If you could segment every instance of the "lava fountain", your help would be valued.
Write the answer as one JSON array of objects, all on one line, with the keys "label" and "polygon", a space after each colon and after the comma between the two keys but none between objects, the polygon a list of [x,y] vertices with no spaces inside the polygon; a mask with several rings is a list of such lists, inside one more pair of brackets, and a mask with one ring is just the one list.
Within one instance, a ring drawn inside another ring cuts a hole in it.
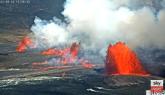
[{"label": "lava fountain", "polygon": [[[89,61],[82,58],[78,58],[78,54],[80,49],[80,43],[73,42],[71,46],[63,49],[50,48],[39,53],[42,55],[46,55],[44,56],[50,55],[55,56],[61,58],[59,59],[53,60],[53,62],[55,66],[46,67],[44,70],[50,69],[63,68],[63,66],[65,67],[67,65],[72,65],[72,64],[77,62],[78,63],[83,67],[89,69],[93,68],[95,65],[90,63]],[[35,46],[31,38],[30,40],[30,37],[26,36],[25,36],[18,45],[16,49],[16,51],[20,53],[23,53],[29,48],[27,47],[31,48]],[[41,65],[49,65],[49,61],[45,60],[47,61],[41,62],[33,62],[32,65],[33,67],[37,67]],[[56,66],[57,64],[61,64],[60,66]],[[69,63],[71,64],[68,64]]]},{"label": "lava fountain", "polygon": [[33,44],[31,39],[29,38],[31,37],[25,36],[19,43],[16,49],[17,52],[21,53],[25,52],[27,48],[32,46]]},{"label": "lava fountain", "polygon": [[141,62],[135,53],[135,52],[130,49],[126,44],[122,42],[119,42],[114,45],[112,45],[110,44],[107,51],[106,62],[106,70],[108,75],[149,75],[142,65]]}]

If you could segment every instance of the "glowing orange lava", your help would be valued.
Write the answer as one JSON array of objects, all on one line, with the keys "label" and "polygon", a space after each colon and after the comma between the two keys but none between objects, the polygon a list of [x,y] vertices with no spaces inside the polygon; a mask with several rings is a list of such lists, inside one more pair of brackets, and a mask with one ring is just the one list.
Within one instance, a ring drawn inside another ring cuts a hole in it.
[{"label": "glowing orange lava", "polygon": [[58,56],[62,56],[69,52],[69,48],[63,49],[64,50],[60,49],[54,49],[50,48],[41,52],[42,55],[51,55]]},{"label": "glowing orange lava", "polygon": [[114,45],[109,45],[107,52],[106,61],[106,70],[108,74],[113,75],[113,74],[118,75],[149,75],[143,67],[140,61],[136,55],[135,52],[134,52],[122,42],[119,42]]},{"label": "glowing orange lava", "polygon": [[82,63],[82,66],[87,69],[90,69],[94,67],[96,65],[89,63]]},{"label": "glowing orange lava", "polygon": [[21,53],[24,52],[26,51],[24,50],[28,49],[26,48],[32,45],[32,40],[27,36],[25,37],[24,37],[20,43],[18,45],[16,49],[16,51]]},{"label": "glowing orange lava", "polygon": [[41,52],[42,55],[47,55],[60,56],[61,58],[61,59],[60,63],[65,65],[69,63],[74,63],[76,60],[79,52],[80,44],[78,43],[73,43],[70,48],[60,49],[53,49],[51,48],[47,50]]},{"label": "glowing orange lava", "polygon": [[80,42],[79,44],[75,43],[74,43],[71,45],[70,52],[72,56],[73,57],[77,57],[80,47]]},{"label": "glowing orange lava", "polygon": [[74,57],[77,57],[79,50],[80,47],[79,44],[75,43],[73,43],[70,48],[60,49],[54,49],[50,48],[41,52],[42,55],[49,55],[60,56],[64,56],[68,54],[71,54],[73,58]]},{"label": "glowing orange lava", "polygon": [[[80,43],[76,43],[76,42],[74,43],[69,47],[62,49],[50,48],[39,53],[42,55],[47,55],[58,56],[61,58],[59,59],[58,59],[53,63],[57,64],[61,64],[61,66],[53,66],[45,67],[44,70],[54,69],[58,68],[62,68],[66,66],[67,66],[71,65],[67,63],[76,63],[76,62],[80,64],[80,66],[84,67],[82,68],[90,69],[94,67],[95,65],[88,62],[88,60],[85,60],[81,58],[81,59],[78,58],[78,54],[80,49]],[[20,43],[18,45],[16,49],[16,51],[21,53],[25,52],[28,47],[32,48],[34,45],[33,41],[31,40],[33,39],[29,39],[31,38],[27,36],[25,37],[24,37]],[[43,65],[44,66],[50,65],[49,64],[49,62],[47,61],[43,61],[45,62],[33,62],[32,65],[34,68],[38,67],[36,68],[41,68],[39,67]]]}]

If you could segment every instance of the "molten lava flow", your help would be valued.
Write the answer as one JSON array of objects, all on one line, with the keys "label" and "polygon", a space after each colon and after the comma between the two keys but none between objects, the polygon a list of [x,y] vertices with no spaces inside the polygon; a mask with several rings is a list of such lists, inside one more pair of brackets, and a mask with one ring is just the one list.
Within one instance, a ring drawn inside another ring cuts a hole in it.
[{"label": "molten lava flow", "polygon": [[121,42],[119,42],[114,45],[109,45],[107,52],[106,61],[106,69],[108,74],[112,74],[127,75],[148,75],[148,74],[143,67],[140,61],[134,52],[123,43]]},{"label": "molten lava flow", "polygon": [[74,42],[71,46],[70,51],[72,57],[77,57],[79,50],[80,46],[80,42],[79,44],[75,43]]},{"label": "molten lava flow", "polygon": [[63,56],[67,53],[69,53],[69,48],[64,49],[62,50],[58,49],[54,49],[50,48],[51,49],[48,49],[44,51],[41,52],[42,55],[52,55],[59,56]]},{"label": "molten lava flow", "polygon": [[61,62],[62,64],[73,63],[76,61],[78,54],[80,46],[79,44],[75,43],[73,43],[70,48],[60,49],[49,49],[42,52],[40,53],[43,55],[48,55],[61,56],[62,57]]},{"label": "molten lava flow", "polygon": [[25,37],[24,37],[20,43],[18,45],[16,49],[16,51],[21,53],[24,52],[26,51],[24,50],[28,49],[26,48],[32,45],[32,40],[27,36]]},{"label": "molten lava flow", "polygon": [[64,56],[68,54],[71,54],[72,57],[77,57],[79,50],[79,44],[75,43],[74,42],[71,46],[71,48],[59,49],[53,49],[51,48],[41,52],[42,55],[49,55],[60,56]]},{"label": "molten lava flow", "polygon": [[81,63],[84,68],[89,69],[93,68],[95,65],[90,63]]},{"label": "molten lava flow", "polygon": [[[47,61],[41,62],[33,62],[32,64],[33,68],[38,68],[45,71],[46,70],[54,69],[58,69],[67,68],[66,66],[69,66],[68,62],[69,63],[77,63],[77,62],[81,64],[80,66],[82,66],[84,68],[90,69],[94,67],[95,65],[92,64],[87,61],[89,60],[79,59],[78,60],[78,55],[80,48],[80,43],[74,43],[70,46],[72,47],[62,49],[58,49],[50,48],[41,52],[42,55],[49,55],[58,56],[61,58],[54,60],[54,66],[50,66],[48,65],[52,65],[52,62]],[[36,48],[35,44],[34,43],[30,37],[26,36],[27,37],[24,37],[18,45],[16,49],[16,51],[21,53],[25,52],[27,48]],[[44,67],[41,66],[49,66],[49,67],[42,68]]]},{"label": "molten lava flow", "polygon": [[[80,59],[78,59],[78,55],[80,48],[80,43],[74,43],[70,46],[72,47],[62,49],[58,49],[50,48],[41,52],[42,55],[48,55],[59,56],[58,59],[56,59],[52,61],[37,62],[33,62],[32,65],[34,68],[38,68],[42,70],[47,70],[59,68],[63,68],[70,65],[71,67],[71,65],[67,63],[75,63],[77,62],[81,64],[80,66],[82,66],[84,68],[90,69],[94,67],[96,65],[90,64],[88,60]],[[24,37],[22,41],[19,44],[17,48],[17,51],[20,52],[25,52],[25,49],[26,51],[27,47],[29,47],[33,46],[32,40],[28,37]],[[50,67],[46,67],[44,68],[40,66],[42,66],[48,66]],[[49,65],[53,65],[54,66],[49,66]]]}]

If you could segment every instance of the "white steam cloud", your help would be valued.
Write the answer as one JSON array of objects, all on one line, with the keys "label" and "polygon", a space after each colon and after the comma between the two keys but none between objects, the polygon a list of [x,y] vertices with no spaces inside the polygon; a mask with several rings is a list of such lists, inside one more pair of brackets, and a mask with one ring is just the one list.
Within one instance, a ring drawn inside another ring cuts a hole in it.
[{"label": "white steam cloud", "polygon": [[[164,35],[165,37],[165,10],[163,9],[158,12],[157,15],[148,7],[144,7],[137,10],[132,10],[127,7],[128,6],[129,6],[131,0],[117,0],[67,0],[65,3],[64,7],[64,11],[62,13],[66,19],[66,20],[70,24],[66,24],[55,18],[51,21],[49,21],[41,20],[40,18],[36,17],[35,22],[31,29],[33,32],[35,37],[39,43],[43,46],[51,47],[56,45],[63,44],[74,41],[80,41],[83,47],[88,48],[96,48],[104,51],[108,44],[113,43],[118,41],[122,41],[126,42],[129,46],[134,47],[142,47],[140,46],[148,47],[153,46],[159,48],[164,48],[165,46]],[[141,0],[133,0],[137,2]]]},{"label": "white steam cloud", "polygon": [[31,29],[33,32],[36,40],[34,40],[38,43],[36,44],[40,46],[37,47],[42,47],[46,48],[54,46],[61,44],[63,44],[67,42],[69,34],[68,33],[65,29],[66,27],[66,25],[62,23],[59,19],[55,18],[52,19],[54,20],[49,21],[41,20],[40,18],[36,17],[34,21],[35,25],[32,26]]}]

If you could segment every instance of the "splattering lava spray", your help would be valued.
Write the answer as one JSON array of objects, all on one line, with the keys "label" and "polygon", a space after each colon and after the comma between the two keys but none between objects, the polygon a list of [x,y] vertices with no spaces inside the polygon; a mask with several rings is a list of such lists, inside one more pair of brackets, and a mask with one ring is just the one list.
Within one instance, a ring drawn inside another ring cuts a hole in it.
[{"label": "splattering lava spray", "polygon": [[140,61],[134,52],[122,42],[119,42],[114,45],[112,45],[110,44],[107,51],[106,62],[106,69],[108,74],[127,75],[148,75],[147,71],[144,69]]}]

